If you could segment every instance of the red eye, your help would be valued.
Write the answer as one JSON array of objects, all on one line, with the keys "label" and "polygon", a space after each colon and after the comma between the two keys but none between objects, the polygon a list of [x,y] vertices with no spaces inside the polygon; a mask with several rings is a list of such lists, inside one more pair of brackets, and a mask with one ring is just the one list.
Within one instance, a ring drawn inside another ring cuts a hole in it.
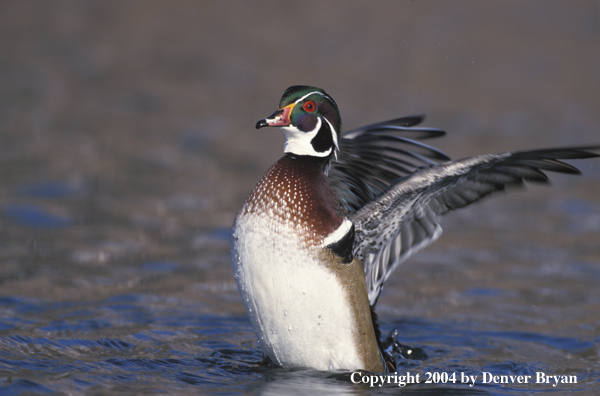
[{"label": "red eye", "polygon": [[303,105],[303,109],[308,112],[312,112],[311,113],[315,110],[316,107],[314,102],[312,101],[308,101]]}]

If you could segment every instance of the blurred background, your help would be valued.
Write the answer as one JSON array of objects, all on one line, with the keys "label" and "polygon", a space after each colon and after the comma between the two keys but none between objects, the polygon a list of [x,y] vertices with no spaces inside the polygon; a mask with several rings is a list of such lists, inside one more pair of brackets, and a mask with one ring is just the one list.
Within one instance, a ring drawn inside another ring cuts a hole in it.
[{"label": "blurred background", "polygon": [[[58,380],[51,366],[72,353],[73,341],[90,362],[104,362],[117,349],[129,363],[131,347],[155,357],[157,345],[169,345],[160,352],[213,356],[216,341],[260,357],[230,270],[229,229],[239,207],[268,166],[282,155],[283,137],[279,130],[254,130],[255,121],[273,113],[286,87],[300,83],[324,88],[339,104],[345,129],[404,115],[427,114],[425,125],[446,130],[449,135],[431,143],[454,158],[507,150],[600,143],[600,4],[595,0],[452,1],[303,2],[245,1],[62,1],[0,1],[0,332],[5,388],[21,392],[20,378],[56,390],[85,390],[102,382],[86,373],[88,386],[70,378]],[[582,170],[583,177],[553,175],[553,188],[532,186],[525,191],[501,196],[448,216],[440,241],[405,264],[390,280],[378,305],[383,326],[398,327],[400,318],[422,318],[439,323],[465,323],[472,328],[574,337],[572,372],[597,368],[600,318],[600,159],[571,162]],[[499,343],[512,354],[498,359],[548,367],[561,366],[565,345],[553,345],[541,352],[517,337],[518,348]],[[46,340],[67,340],[68,345],[48,346],[47,366],[35,366],[31,360]],[[81,379],[81,361],[76,358],[65,371]],[[107,337],[124,342],[123,347],[96,344]],[[120,383],[112,367],[109,384]],[[223,378],[236,381],[239,374],[227,373]]]}]

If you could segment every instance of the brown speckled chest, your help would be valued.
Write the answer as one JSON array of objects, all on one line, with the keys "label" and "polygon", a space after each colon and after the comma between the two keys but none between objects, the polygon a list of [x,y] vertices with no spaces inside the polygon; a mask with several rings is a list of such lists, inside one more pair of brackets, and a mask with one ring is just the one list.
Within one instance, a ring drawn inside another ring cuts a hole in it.
[{"label": "brown speckled chest", "polygon": [[321,244],[324,238],[340,226],[344,218],[336,216],[336,198],[319,163],[305,157],[285,155],[268,169],[266,173],[255,187],[242,208],[242,214],[266,215],[270,217],[274,223],[291,225],[298,230],[298,235],[305,240],[306,244],[312,246]]}]

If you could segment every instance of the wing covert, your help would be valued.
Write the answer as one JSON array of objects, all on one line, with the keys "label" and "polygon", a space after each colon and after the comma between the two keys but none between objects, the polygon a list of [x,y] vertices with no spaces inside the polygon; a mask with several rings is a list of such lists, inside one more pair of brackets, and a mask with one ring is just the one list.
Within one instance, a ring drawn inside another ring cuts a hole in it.
[{"label": "wing covert", "polygon": [[349,217],[356,227],[354,254],[363,262],[371,306],[375,305],[384,283],[394,269],[413,254],[436,240],[441,234],[441,217],[449,211],[461,208],[479,200],[497,191],[501,191],[512,186],[521,186],[526,182],[549,183],[545,171],[573,174],[581,173],[576,168],[559,160],[598,157],[592,150],[599,150],[600,146],[594,146],[511,152],[473,157],[420,169],[413,173],[400,179],[361,209]]},{"label": "wing covert", "polygon": [[394,180],[412,173],[421,167],[434,165],[441,161],[448,161],[449,157],[434,147],[419,142],[414,139],[426,139],[442,136],[446,133],[438,129],[421,127],[414,127],[422,122],[424,116],[410,116],[369,125],[351,131],[342,136],[338,142],[340,151],[338,155],[337,162],[333,162],[328,174],[330,183],[339,200],[339,206],[338,211],[340,215],[348,215],[355,212],[392,184]]}]

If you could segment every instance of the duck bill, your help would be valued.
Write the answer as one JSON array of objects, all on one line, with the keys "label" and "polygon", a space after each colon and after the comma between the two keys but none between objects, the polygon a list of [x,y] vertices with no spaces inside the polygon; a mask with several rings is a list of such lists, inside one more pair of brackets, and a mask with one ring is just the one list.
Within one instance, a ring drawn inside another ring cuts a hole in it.
[{"label": "duck bill", "polygon": [[290,115],[296,103],[294,103],[276,111],[270,116],[266,118],[259,120],[256,125],[256,129],[259,129],[263,127],[288,126],[291,124],[290,119]]}]

